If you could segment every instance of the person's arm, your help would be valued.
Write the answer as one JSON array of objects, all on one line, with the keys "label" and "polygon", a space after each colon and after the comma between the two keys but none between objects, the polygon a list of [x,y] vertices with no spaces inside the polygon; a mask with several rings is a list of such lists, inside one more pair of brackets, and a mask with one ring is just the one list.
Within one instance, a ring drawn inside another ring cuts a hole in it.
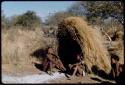
[{"label": "person's arm", "polygon": [[76,73],[78,68],[78,66],[76,66],[72,75],[73,77]]},{"label": "person's arm", "polygon": [[66,69],[63,64],[61,60],[59,59],[57,60],[58,64],[56,65],[59,65],[59,69],[60,68],[65,71],[66,71]]},{"label": "person's arm", "polygon": [[51,54],[51,55],[57,58],[58,59],[60,58],[56,55],[52,53]]},{"label": "person's arm", "polygon": [[74,64],[72,65],[79,65],[83,63],[81,62],[79,62]]}]

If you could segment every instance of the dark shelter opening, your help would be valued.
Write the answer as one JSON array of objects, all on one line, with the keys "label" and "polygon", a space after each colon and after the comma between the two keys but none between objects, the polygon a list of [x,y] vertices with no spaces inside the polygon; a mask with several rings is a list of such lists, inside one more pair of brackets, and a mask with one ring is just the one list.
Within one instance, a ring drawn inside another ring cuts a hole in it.
[{"label": "dark shelter opening", "polygon": [[58,41],[58,54],[62,62],[67,70],[68,73],[69,71],[69,69],[68,65],[71,64],[77,63],[76,62],[76,58],[77,54],[82,54],[82,50],[80,46],[76,40],[72,37],[71,33],[67,30],[64,31],[60,33],[59,31],[57,35]]}]

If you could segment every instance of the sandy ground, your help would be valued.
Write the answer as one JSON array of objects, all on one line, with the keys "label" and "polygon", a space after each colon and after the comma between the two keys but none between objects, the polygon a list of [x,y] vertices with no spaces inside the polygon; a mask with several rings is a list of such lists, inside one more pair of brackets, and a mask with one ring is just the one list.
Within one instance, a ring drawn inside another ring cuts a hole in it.
[{"label": "sandy ground", "polygon": [[60,75],[57,71],[55,74],[54,72],[52,76],[44,73],[45,74],[36,74],[32,75],[18,76],[11,76],[13,75],[9,76],[11,75],[2,74],[2,82],[6,84],[11,83],[11,84],[14,83],[22,84],[25,83],[49,83],[50,80],[56,80],[58,78],[59,79],[64,77],[64,74],[61,73]]},{"label": "sandy ground", "polygon": [[39,70],[32,66],[28,66],[28,67],[19,72],[15,72],[15,71],[10,68],[12,67],[6,67],[9,65],[2,65],[2,83],[7,84],[29,84],[31,83],[36,84],[40,84],[38,83],[43,84],[47,83],[52,84],[50,83],[58,84],[62,83],[67,84],[65,83],[74,84],[96,84],[100,83],[99,84],[103,82],[108,82],[109,84],[113,84],[116,82],[112,81],[106,80],[100,77],[93,75],[87,75],[83,77],[77,77],[75,76],[73,77],[69,75],[68,76],[63,73],[57,72],[57,71],[52,73],[52,75],[50,75],[44,72]]},{"label": "sandy ground", "polygon": [[[93,76],[88,76],[88,75],[82,78],[80,77],[71,77],[70,79],[66,77],[64,73],[55,72],[55,73],[52,74],[54,75],[49,75],[45,73],[41,74],[28,75],[22,76],[14,76],[10,75],[2,74],[2,83],[7,84],[28,84],[32,83],[33,84],[37,84],[42,83],[40,84],[50,83],[48,84],[55,83],[53,84],[58,83],[56,84],[65,83],[71,83],[76,84],[74,83],[79,84],[79,83],[82,84],[95,84],[104,82],[108,82],[113,84],[116,82],[111,81],[113,82],[106,80],[102,79],[96,76],[92,77]],[[97,79],[95,80],[91,79],[93,78]]]}]

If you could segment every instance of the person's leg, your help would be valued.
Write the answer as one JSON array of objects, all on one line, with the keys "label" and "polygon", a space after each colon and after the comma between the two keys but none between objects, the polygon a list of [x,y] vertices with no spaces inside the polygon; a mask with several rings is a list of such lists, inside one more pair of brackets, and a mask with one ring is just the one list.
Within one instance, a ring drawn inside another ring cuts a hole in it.
[{"label": "person's leg", "polygon": [[78,70],[77,70],[80,77],[84,76],[83,75],[83,69],[80,67],[78,67]]},{"label": "person's leg", "polygon": [[50,74],[49,72],[50,76],[52,74],[52,70],[54,66],[55,65],[51,62],[49,63],[50,69]]},{"label": "person's leg", "polygon": [[45,71],[47,71],[48,64],[49,66],[49,61],[45,61],[47,62],[43,64],[43,71],[47,72]]},{"label": "person's leg", "polygon": [[74,71],[72,75],[73,77],[76,73],[78,68],[77,64],[76,67],[75,66]]},{"label": "person's leg", "polygon": [[51,62],[50,65],[51,63],[51,72],[53,72],[52,69],[56,67],[56,64],[55,64]]},{"label": "person's leg", "polygon": [[66,71],[66,69],[62,63],[61,60],[57,60],[58,65],[57,65],[60,70],[65,71]]}]

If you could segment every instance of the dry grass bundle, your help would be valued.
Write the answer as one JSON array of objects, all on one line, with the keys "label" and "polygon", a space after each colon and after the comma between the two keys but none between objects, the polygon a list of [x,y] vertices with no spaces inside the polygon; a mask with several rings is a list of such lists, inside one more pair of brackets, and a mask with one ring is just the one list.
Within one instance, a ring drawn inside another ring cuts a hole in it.
[{"label": "dry grass bundle", "polygon": [[59,24],[59,31],[58,31],[61,36],[65,35],[65,32],[64,31],[68,30],[69,33],[70,31],[71,36],[76,39],[76,40],[79,44],[81,48],[84,55],[84,60],[89,69],[91,69],[92,66],[95,65],[101,70],[106,71],[104,72],[109,73],[111,69],[110,62],[110,58],[108,52],[106,48],[103,44],[103,40],[104,41],[101,34],[100,34],[99,30],[95,29],[93,29],[90,25],[89,27],[86,21],[85,21],[79,17],[69,17],[65,19]]},{"label": "dry grass bundle", "polygon": [[122,31],[116,30],[118,31],[116,31],[114,36],[116,41],[124,39],[124,32]]},{"label": "dry grass bundle", "polygon": [[112,48],[110,52],[111,53],[112,53],[116,54],[119,58],[119,62],[120,64],[124,64],[124,32],[119,30],[118,29],[115,33],[114,37],[113,35],[113,40],[111,44],[111,48]]},{"label": "dry grass bundle", "polygon": [[124,32],[120,31],[117,31],[115,37],[116,35],[116,42],[118,42],[118,45],[117,43],[116,47],[118,53],[119,59],[119,63],[124,64]]}]

